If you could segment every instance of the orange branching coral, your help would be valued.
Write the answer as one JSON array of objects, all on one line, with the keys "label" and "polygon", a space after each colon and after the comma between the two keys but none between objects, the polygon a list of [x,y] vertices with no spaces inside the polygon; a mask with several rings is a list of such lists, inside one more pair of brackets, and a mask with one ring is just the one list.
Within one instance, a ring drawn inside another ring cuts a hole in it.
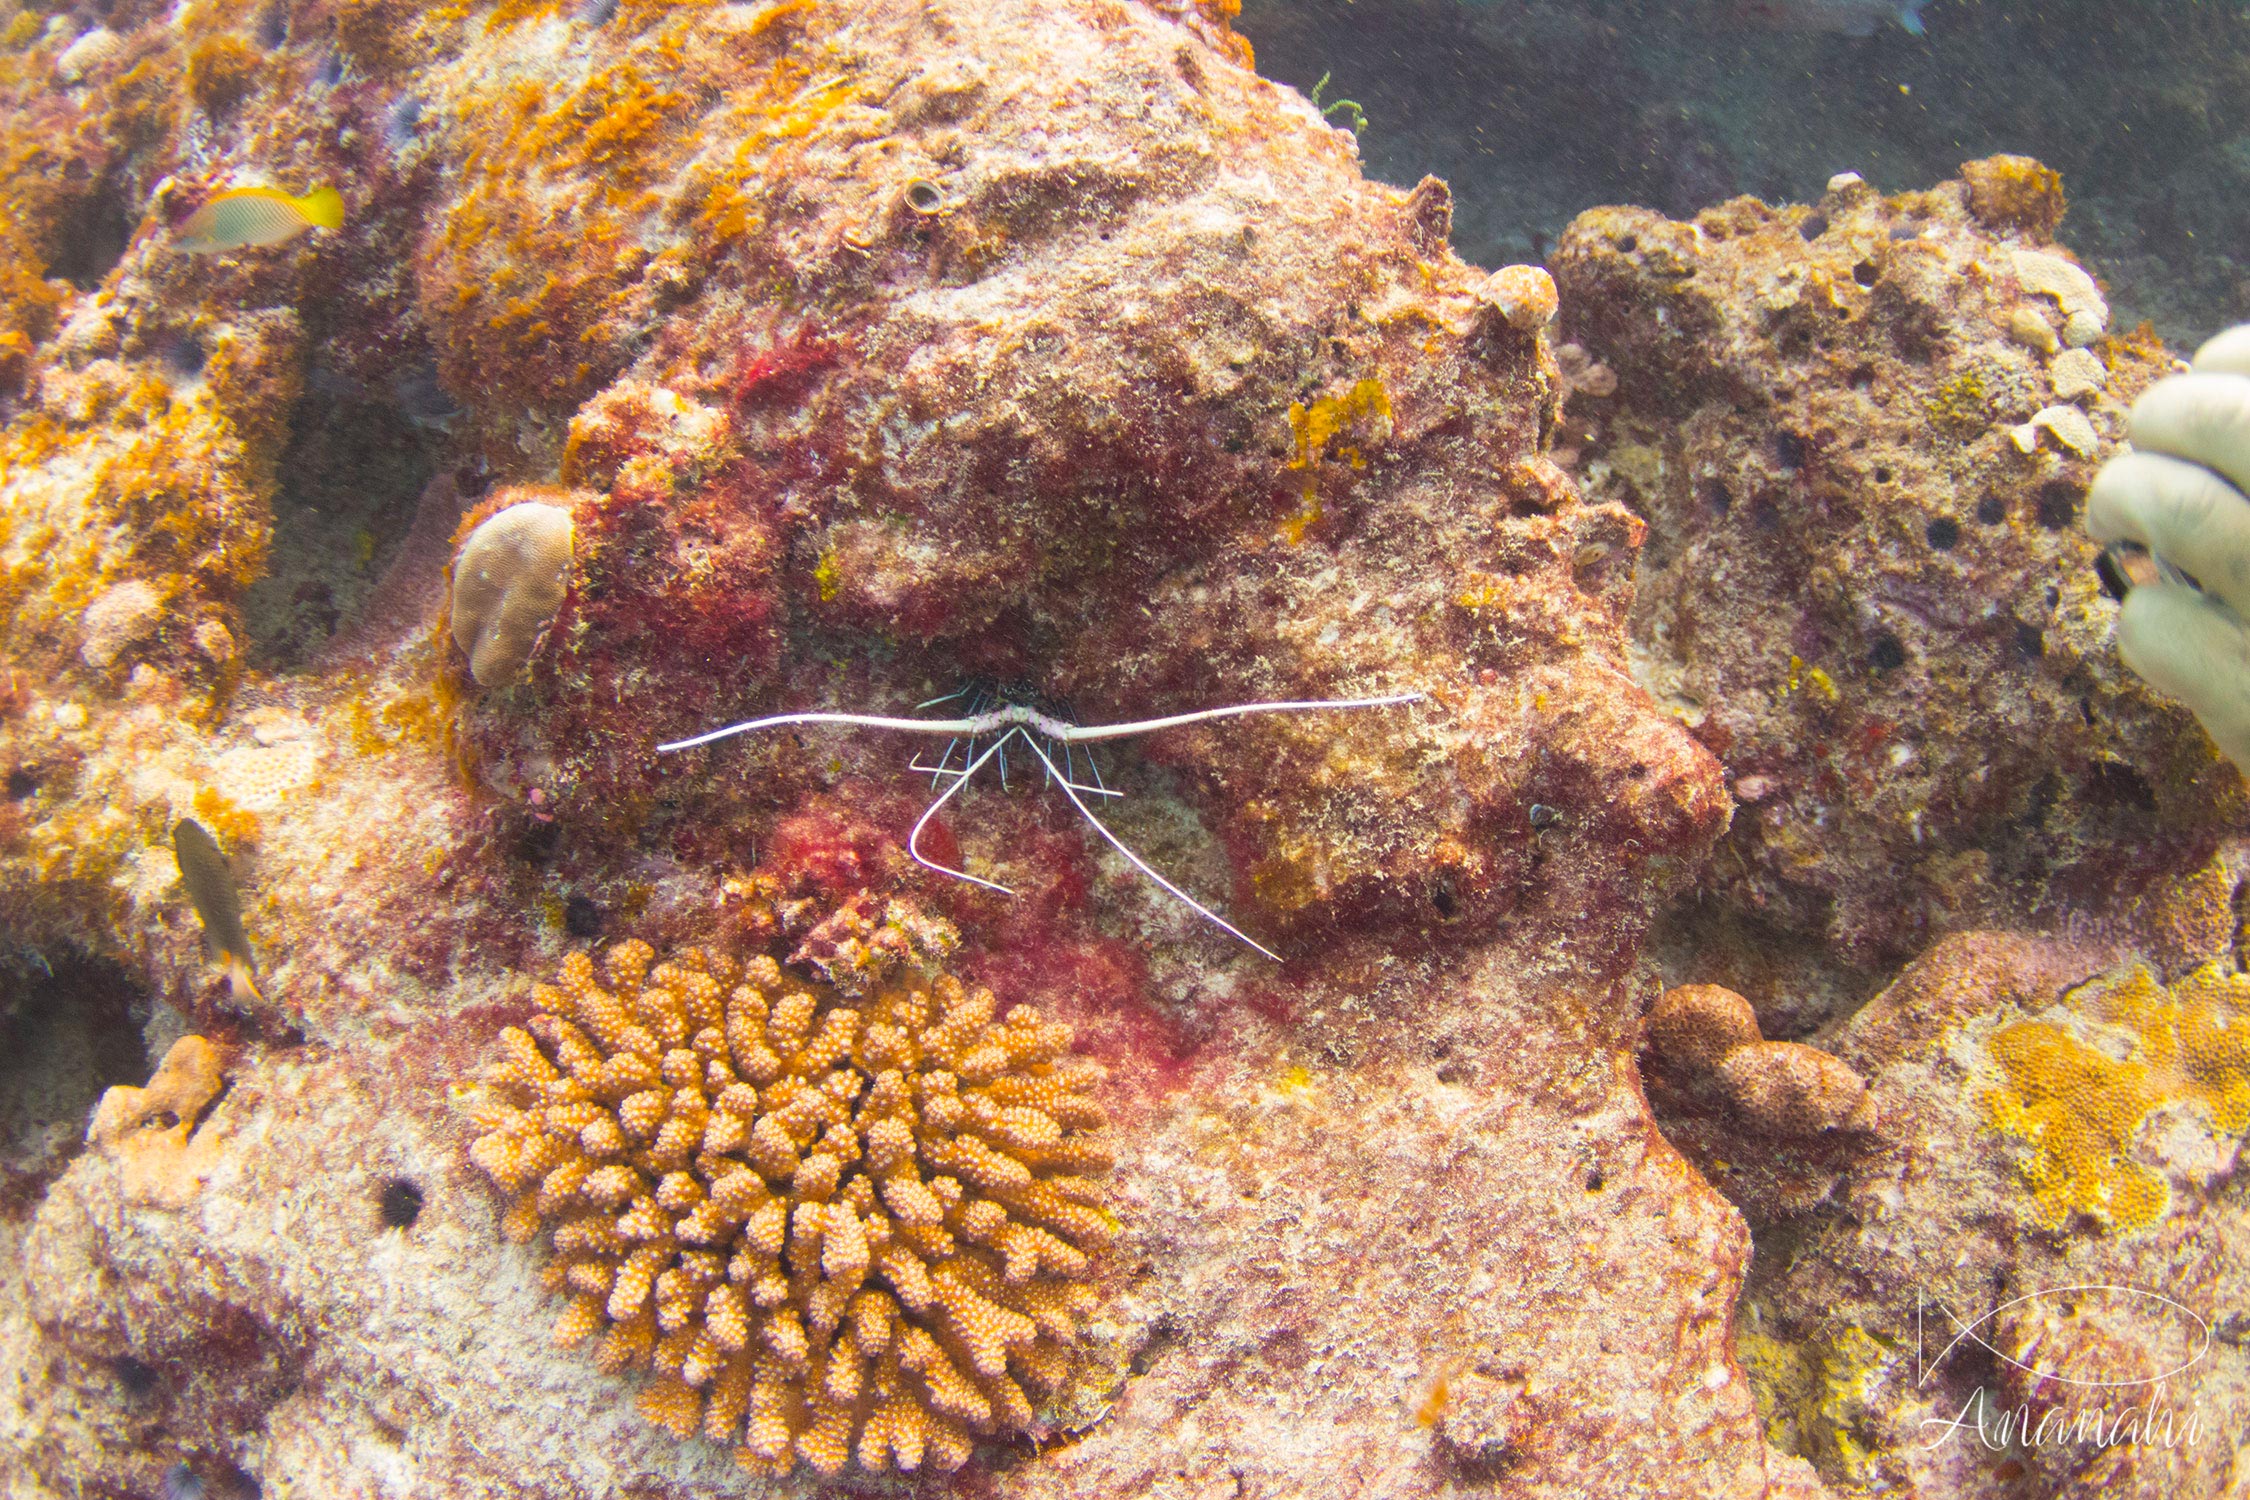
[{"label": "orange branching coral", "polygon": [[504,1231],[522,1241],[551,1223],[555,1253],[545,1280],[571,1299],[555,1330],[563,1345],[602,1333],[596,1360],[605,1371],[651,1370],[640,1409],[673,1432],[739,1441],[744,1465],[784,1473],[800,1458],[820,1471],[960,1466],[975,1432],[1018,1431],[1033,1420],[1032,1394],[1056,1391],[1069,1371],[1078,1318],[1093,1307],[1088,1257],[1112,1232],[1097,1179],[1109,1169],[1101,1111],[1086,1095],[1100,1068],[1070,1055],[1072,1031],[1020,1005],[996,1022],[994,996],[946,977],[897,979],[859,1002],[789,979],[769,956],[740,965],[690,948],[653,967],[650,946],[629,940],[606,953],[601,976],[584,953],[565,960],[557,985],[537,988],[539,1015],[504,1032],[493,1081],[507,1097],[471,1156],[514,1200]]}]

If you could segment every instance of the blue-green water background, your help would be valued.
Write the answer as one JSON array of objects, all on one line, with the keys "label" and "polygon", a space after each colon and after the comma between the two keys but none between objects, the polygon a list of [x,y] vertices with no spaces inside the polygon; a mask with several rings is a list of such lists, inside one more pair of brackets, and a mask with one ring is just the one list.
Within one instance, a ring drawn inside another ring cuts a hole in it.
[{"label": "blue-green water background", "polygon": [[1794,8],[1804,24],[1826,3],[1850,12],[1858,0],[1245,0],[1240,26],[1256,47],[1260,72],[1307,90],[1328,73],[1323,102],[1350,98],[1365,109],[1360,151],[1371,176],[1408,185],[1429,172],[1447,179],[1456,195],[1455,248],[1478,265],[1537,261],[1573,214],[1598,203],[1638,203],[1681,216],[1743,192],[1775,202],[1813,200],[1832,174],[1855,169],[1886,192],[1929,186],[1954,174],[1962,161],[2004,150],[2033,155],[2062,172],[2074,206],[2060,237],[2107,281],[2120,327],[2148,319],[2170,341],[2188,344],[2250,315],[2250,4],[2204,0],[1929,0],[1919,38],[1885,17],[1867,37],[1791,24],[1759,7]]}]

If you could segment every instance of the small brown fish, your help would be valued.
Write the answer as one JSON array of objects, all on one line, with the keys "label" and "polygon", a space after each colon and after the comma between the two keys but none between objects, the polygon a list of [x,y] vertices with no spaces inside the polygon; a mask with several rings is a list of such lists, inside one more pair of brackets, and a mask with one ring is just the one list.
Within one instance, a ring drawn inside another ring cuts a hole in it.
[{"label": "small brown fish", "polygon": [[337,229],[342,223],[345,203],[334,187],[322,187],[297,198],[270,188],[254,187],[227,190],[207,200],[176,228],[176,246],[189,252],[206,253],[279,244],[310,228]]},{"label": "small brown fish", "polygon": [[222,966],[231,982],[255,1000],[263,1000],[254,980],[255,957],[243,926],[240,900],[230,865],[210,832],[196,820],[184,817],[174,825],[173,846],[181,877],[204,930],[207,957]]}]

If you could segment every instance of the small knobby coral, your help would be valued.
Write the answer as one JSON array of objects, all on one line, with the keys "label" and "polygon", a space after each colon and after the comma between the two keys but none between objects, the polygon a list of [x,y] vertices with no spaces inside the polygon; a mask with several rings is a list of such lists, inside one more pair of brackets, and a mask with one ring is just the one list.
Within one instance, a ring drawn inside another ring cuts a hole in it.
[{"label": "small knobby coral", "polygon": [[1110,1168],[1101,1111],[1086,1095],[1101,1069],[1071,1055],[1072,1030],[1019,1005],[997,1022],[992,993],[906,972],[857,1003],[822,985],[795,983],[764,955],[740,964],[690,948],[652,968],[653,949],[636,939],[605,954],[601,982],[585,953],[565,959],[557,985],[537,987],[538,1015],[504,1031],[492,1081],[512,1103],[489,1107],[471,1158],[516,1199],[503,1222],[508,1237],[526,1241],[551,1221],[555,1254],[544,1279],[572,1299],[554,1332],[566,1346],[603,1330],[596,1361],[605,1372],[651,1369],[639,1406],[659,1426],[739,1442],[743,1465],[785,1473],[799,1458],[831,1475],[854,1456],[864,1470],[959,1467],[975,1433],[1018,1431],[1033,1422],[1032,1396],[1056,1391],[1069,1371],[1079,1318],[1094,1306],[1088,1256],[1112,1231],[1097,1178]]},{"label": "small knobby coral", "polygon": [[1829,1131],[1871,1128],[1875,1119],[1861,1075],[1833,1055],[1805,1044],[1763,1041],[1754,1010],[1743,996],[1717,985],[1692,984],[1675,987],[1662,995],[1648,1017],[1648,1042],[1658,1057],[1687,1074],[1687,1080],[1708,1080],[1730,1101],[1744,1123],[1769,1134],[1785,1137],[1813,1137]]}]

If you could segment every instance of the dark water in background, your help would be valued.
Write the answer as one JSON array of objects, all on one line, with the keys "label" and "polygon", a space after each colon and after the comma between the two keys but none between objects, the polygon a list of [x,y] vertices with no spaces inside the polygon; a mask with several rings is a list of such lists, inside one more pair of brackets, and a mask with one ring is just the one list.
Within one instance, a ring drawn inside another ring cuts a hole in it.
[{"label": "dark water in background", "polygon": [[1572,215],[1597,203],[1635,202],[1682,216],[1741,192],[1780,202],[1814,199],[1832,174],[1854,169],[1886,191],[1927,186],[1953,174],[1961,161],[2003,150],[2033,154],[2063,173],[2073,206],[2060,237],[2108,283],[2121,328],[2147,318],[2171,341],[2186,345],[2250,315],[2250,2],[2216,0],[1928,0],[1920,38],[1886,18],[1866,37],[1759,20],[1760,5],[1850,11],[1855,0],[1245,0],[1239,28],[1254,42],[1261,73],[1309,91],[1324,72],[1332,75],[1322,100],[1353,99],[1366,111],[1360,149],[1370,175],[1406,185],[1434,172],[1454,188],[1458,253],[1483,266],[1537,260]]}]

